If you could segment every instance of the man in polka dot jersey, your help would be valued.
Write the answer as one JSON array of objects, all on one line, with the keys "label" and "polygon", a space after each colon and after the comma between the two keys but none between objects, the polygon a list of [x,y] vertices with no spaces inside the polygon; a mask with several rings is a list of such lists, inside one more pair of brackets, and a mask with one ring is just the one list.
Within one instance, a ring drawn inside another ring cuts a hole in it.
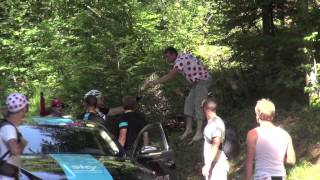
[{"label": "man in polka dot jersey", "polygon": [[204,116],[201,107],[201,102],[207,98],[208,92],[208,88],[210,84],[210,76],[207,70],[202,63],[202,62],[192,55],[187,53],[182,53],[178,54],[176,49],[172,47],[169,47],[164,50],[164,56],[168,63],[174,63],[173,68],[165,75],[156,80],[147,82],[143,87],[144,88],[150,87],[159,84],[169,81],[179,73],[183,75],[186,79],[192,86],[191,90],[185,100],[184,111],[186,118],[186,129],[180,139],[185,139],[188,135],[192,133],[192,120],[196,120],[197,124],[197,129],[195,134],[191,141],[191,143],[199,140],[203,138],[202,131],[202,125],[204,120]]}]

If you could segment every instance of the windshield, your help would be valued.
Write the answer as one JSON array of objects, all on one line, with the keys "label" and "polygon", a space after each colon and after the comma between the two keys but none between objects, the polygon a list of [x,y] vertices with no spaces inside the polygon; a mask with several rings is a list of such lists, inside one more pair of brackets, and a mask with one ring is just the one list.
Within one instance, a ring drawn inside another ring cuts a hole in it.
[{"label": "windshield", "polygon": [[24,150],[23,154],[42,154],[65,153],[70,153],[99,155],[112,156],[119,154],[119,149],[109,135],[103,130],[96,128],[79,127],[57,126],[21,126],[19,129],[24,138],[28,141],[28,144]]}]

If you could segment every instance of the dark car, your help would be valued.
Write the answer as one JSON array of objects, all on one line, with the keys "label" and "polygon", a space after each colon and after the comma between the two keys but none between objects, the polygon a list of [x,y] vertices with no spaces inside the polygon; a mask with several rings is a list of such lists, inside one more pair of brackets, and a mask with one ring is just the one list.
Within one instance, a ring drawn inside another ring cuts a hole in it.
[{"label": "dark car", "polygon": [[128,157],[118,142],[104,127],[97,123],[91,122],[79,122],[68,119],[62,119],[46,118],[34,124],[22,125],[19,128],[23,136],[29,142],[21,157],[21,179],[43,179],[47,180],[62,179],[74,179],[87,180],[91,178],[95,180],[104,179],[138,180],[139,179],[147,180],[152,179],[176,179],[175,172],[175,162],[173,152],[169,147],[162,127],[160,123],[149,124],[141,130],[135,143],[132,155]]}]

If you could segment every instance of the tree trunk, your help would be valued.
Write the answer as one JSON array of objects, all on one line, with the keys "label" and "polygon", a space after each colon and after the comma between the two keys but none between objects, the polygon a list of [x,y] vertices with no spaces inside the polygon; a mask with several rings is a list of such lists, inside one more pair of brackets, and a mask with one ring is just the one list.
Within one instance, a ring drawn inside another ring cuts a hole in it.
[{"label": "tree trunk", "polygon": [[273,2],[271,1],[267,3],[264,3],[262,6],[262,12],[263,28],[263,34],[266,35],[274,35],[274,30],[273,13]]}]

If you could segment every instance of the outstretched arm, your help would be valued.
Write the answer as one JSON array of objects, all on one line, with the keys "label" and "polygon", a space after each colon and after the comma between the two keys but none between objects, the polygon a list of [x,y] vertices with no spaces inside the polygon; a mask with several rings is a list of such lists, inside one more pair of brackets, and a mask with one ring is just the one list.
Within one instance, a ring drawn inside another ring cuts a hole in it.
[{"label": "outstretched arm", "polygon": [[124,108],[121,106],[117,107],[114,107],[109,109],[109,111],[107,115],[108,116],[118,115],[124,113]]},{"label": "outstretched arm", "polygon": [[142,86],[142,89],[147,89],[145,88],[151,87],[158,84],[162,84],[170,80],[178,74],[179,70],[175,68],[171,70],[168,73],[156,80],[147,82],[147,83]]},{"label": "outstretched arm", "polygon": [[175,68],[171,70],[167,73],[167,74],[158,79],[154,81],[152,81],[153,86],[154,85],[158,84],[162,84],[170,80],[178,74],[179,70]]},{"label": "outstretched arm", "polygon": [[45,101],[44,95],[43,92],[40,92],[40,116],[45,116],[49,114],[46,112]]}]

